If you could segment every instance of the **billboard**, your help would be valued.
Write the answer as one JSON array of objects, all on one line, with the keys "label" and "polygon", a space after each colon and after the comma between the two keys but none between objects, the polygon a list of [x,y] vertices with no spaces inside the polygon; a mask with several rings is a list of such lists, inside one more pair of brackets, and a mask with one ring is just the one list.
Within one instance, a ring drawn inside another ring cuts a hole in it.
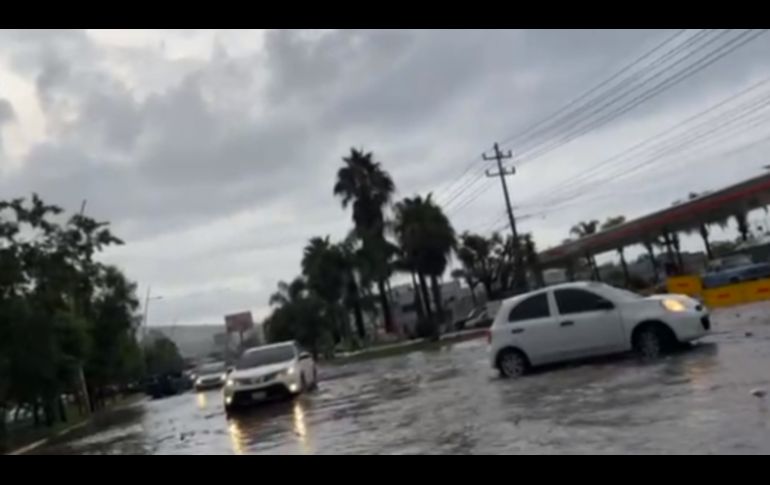
[{"label": "billboard", "polygon": [[225,316],[225,324],[227,332],[230,333],[234,332],[241,333],[245,332],[253,328],[254,324],[251,311],[238,313]]}]

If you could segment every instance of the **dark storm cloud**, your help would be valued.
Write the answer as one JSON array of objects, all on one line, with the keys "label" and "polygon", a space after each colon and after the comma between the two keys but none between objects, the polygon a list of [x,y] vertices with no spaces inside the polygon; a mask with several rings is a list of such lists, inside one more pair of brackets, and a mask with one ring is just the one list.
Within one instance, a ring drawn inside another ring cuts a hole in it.
[{"label": "dark storm cloud", "polygon": [[[362,31],[315,32],[273,31],[266,33],[263,50],[231,49],[218,43],[197,58],[170,58],[156,45],[145,47],[106,46],[80,31],[0,31],[0,52],[10,59],[10,68],[33,85],[45,119],[45,137],[31,146],[16,170],[0,171],[0,192],[21,196],[34,190],[72,210],[87,198],[89,214],[114,222],[120,236],[131,242],[167,237],[165,252],[173,255],[175,245],[196,246],[184,231],[220,223],[235,215],[253,210],[256,219],[200,246],[175,264],[174,278],[152,273],[163,264],[149,246],[143,254],[127,251],[125,263],[169,287],[204,278],[220,265],[223,277],[245,266],[235,261],[223,266],[216,255],[202,271],[184,270],[209,254],[237,253],[259,270],[261,288],[253,303],[263,305],[277,278],[289,279],[298,270],[299,248],[311,235],[328,233],[341,238],[351,219],[330,192],[341,158],[352,145],[372,150],[394,178],[401,196],[436,190],[458,176],[467,163],[496,141],[516,133],[572,99],[672,33],[664,31]],[[765,66],[760,61],[769,44],[764,37],[681,86],[619,120],[613,127],[672,117],[680,106],[721,97]],[[585,162],[568,149],[548,164],[531,164],[511,183],[517,199],[527,199]],[[499,186],[489,182],[490,199],[451,217],[460,231],[500,210]],[[535,237],[588,212],[604,213],[605,200],[541,222]],[[220,312],[206,299],[192,313]],[[232,304],[243,305],[248,296],[236,287]],[[10,119],[0,100],[0,124]],[[275,218],[259,215],[271,211],[287,211]],[[605,137],[596,143],[609,146],[615,141]],[[613,144],[604,157],[624,148]],[[667,206],[674,190],[661,195]],[[196,33],[179,34],[192,39]]]}]

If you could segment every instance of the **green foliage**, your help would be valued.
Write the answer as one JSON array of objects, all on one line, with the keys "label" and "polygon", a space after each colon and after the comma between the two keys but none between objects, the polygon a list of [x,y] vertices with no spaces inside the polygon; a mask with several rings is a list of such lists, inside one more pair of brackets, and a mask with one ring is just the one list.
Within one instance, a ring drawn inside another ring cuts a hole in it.
[{"label": "green foliage", "polygon": [[599,227],[599,220],[589,220],[591,221],[581,222],[577,224],[570,229],[570,234],[574,235],[579,238],[582,238],[596,233]]},{"label": "green foliage", "polygon": [[147,373],[151,375],[165,374],[182,372],[184,365],[183,359],[175,343],[166,337],[161,335],[152,339],[152,341],[146,346],[145,353],[145,363]]},{"label": "green foliage", "polygon": [[333,344],[331,337],[334,327],[334,321],[327,305],[324,301],[304,289],[304,280],[297,278],[291,284],[279,283],[279,292],[280,298],[271,299],[277,306],[263,324],[269,341],[276,342],[291,340],[296,340],[303,346],[309,349],[316,355],[320,352],[330,349]]},{"label": "green foliage", "polygon": [[389,304],[385,287],[385,280],[389,275],[390,267],[389,262],[395,252],[385,238],[385,208],[391,201],[395,189],[395,185],[389,174],[382,168],[380,163],[373,160],[373,153],[351,148],[350,156],[343,157],[343,166],[338,171],[333,191],[334,195],[340,197],[344,209],[352,204],[352,216],[355,234],[362,244],[361,252],[357,258],[363,263],[360,268],[365,281],[372,280],[377,282],[382,310],[385,320],[386,331],[392,330],[392,324]]},{"label": "green foliage", "polygon": [[[513,289],[517,271],[524,271],[524,267],[516,268],[513,239],[511,235],[504,239],[499,233],[495,232],[488,238],[481,235],[467,232],[460,235],[456,252],[465,272],[480,282],[484,286],[488,299],[493,299]],[[536,269],[538,265],[537,254],[534,241],[529,234],[520,235],[520,248],[523,252],[522,264]]]},{"label": "green foliage", "polygon": [[[52,404],[64,392],[72,392],[78,389],[80,369],[84,367],[91,387],[115,383],[117,378],[142,371],[135,366],[139,350],[133,338],[135,302],[134,289],[117,269],[106,267],[94,260],[95,255],[108,246],[121,243],[109,230],[106,224],[77,213],[64,220],[62,208],[45,204],[36,194],[28,200],[23,198],[0,202],[0,408],[13,404],[43,403],[50,424]],[[126,367],[135,367],[130,373]]]}]

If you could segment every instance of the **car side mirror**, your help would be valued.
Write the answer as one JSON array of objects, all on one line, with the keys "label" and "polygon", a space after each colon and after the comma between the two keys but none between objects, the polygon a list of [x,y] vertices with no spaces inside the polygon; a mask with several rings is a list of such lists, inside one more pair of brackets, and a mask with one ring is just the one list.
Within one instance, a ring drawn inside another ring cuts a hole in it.
[{"label": "car side mirror", "polygon": [[234,367],[228,367],[226,370],[226,375],[228,375],[232,373],[235,369]]},{"label": "car side mirror", "polygon": [[299,354],[299,360],[302,360],[309,359],[311,356],[308,352],[304,351]]},{"label": "car side mirror", "polygon": [[615,307],[613,303],[607,300],[602,300],[598,302],[596,306],[597,310],[613,310]]}]

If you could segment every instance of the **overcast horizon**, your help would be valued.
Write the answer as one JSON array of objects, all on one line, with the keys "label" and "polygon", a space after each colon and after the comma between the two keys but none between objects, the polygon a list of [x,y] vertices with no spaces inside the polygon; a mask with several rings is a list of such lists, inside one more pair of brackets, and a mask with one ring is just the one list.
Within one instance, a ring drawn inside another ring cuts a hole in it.
[{"label": "overcast horizon", "polygon": [[[120,266],[137,285],[142,302],[148,285],[164,299],[151,304],[149,325],[221,323],[225,314],[248,310],[261,319],[278,282],[298,275],[302,249],[311,236],[344,237],[351,226],[351,215],[332,194],[335,173],[352,146],[371,151],[396,182],[397,198],[432,192],[445,208],[457,232],[507,230],[500,181],[479,176],[492,165],[480,160],[480,153],[530,127],[675,33],[667,30],[537,31],[99,31],[0,31],[0,191],[3,199],[38,193],[45,201],[75,212],[86,199],[88,216],[107,221],[126,245],[108,250],[101,259]],[[770,36],[763,35],[678,85],[611,122],[531,160],[519,160],[516,144],[502,144],[513,151],[517,174],[507,179],[522,232],[531,232],[540,250],[562,242],[575,222],[624,214],[628,219],[665,207],[693,191],[714,190],[762,172],[764,144],[726,155],[725,150],[750,140],[744,130],[717,145],[682,154],[681,163],[647,168],[596,187],[597,196],[543,209],[542,200],[585,170],[770,76],[767,58]],[[684,239],[685,249],[703,250],[695,234]],[[734,231],[714,230],[714,239],[734,237]],[[467,190],[454,200],[452,195],[467,185]]]}]

